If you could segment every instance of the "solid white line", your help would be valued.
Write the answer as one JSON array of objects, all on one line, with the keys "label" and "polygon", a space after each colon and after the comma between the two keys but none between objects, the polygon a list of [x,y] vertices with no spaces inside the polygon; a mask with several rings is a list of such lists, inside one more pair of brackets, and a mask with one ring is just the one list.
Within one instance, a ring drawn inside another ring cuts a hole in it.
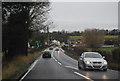
[{"label": "solid white line", "polygon": [[28,70],[25,74],[19,81],[22,81],[31,70]]},{"label": "solid white line", "polygon": [[88,80],[93,81],[95,81],[91,79],[77,72],[73,72],[76,74]]},{"label": "solid white line", "polygon": [[71,66],[65,66],[65,67],[77,70],[79,69]]},{"label": "solid white line", "polygon": [[30,67],[23,77],[18,81],[22,81],[27,75],[34,67],[38,61],[37,59]]}]

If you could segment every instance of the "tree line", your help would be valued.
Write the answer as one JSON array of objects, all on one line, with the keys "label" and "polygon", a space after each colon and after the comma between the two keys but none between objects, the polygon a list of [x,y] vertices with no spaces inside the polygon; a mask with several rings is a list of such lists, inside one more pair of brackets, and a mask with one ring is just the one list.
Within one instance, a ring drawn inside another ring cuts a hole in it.
[{"label": "tree line", "polygon": [[17,55],[24,54],[27,56],[28,48],[28,41],[31,37],[33,32],[43,30],[45,30],[47,26],[47,24],[43,24],[47,21],[46,13],[47,14],[50,9],[50,2],[2,2],[2,51],[5,55],[7,59],[11,58]]}]

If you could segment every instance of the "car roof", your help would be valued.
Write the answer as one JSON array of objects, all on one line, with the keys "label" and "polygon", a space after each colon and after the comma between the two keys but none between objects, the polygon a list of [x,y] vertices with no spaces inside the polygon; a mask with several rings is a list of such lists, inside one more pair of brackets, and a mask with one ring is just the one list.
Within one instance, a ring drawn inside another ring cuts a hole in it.
[{"label": "car roof", "polygon": [[46,50],[42,52],[46,53],[44,52],[51,52],[47,50]]},{"label": "car roof", "polygon": [[84,54],[90,53],[97,54],[101,54],[97,52],[84,52]]}]

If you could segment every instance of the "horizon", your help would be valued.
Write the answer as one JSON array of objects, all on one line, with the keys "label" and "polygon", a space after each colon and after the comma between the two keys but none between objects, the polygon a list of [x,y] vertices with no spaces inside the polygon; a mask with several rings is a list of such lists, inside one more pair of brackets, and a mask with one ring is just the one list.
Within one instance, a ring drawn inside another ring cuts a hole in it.
[{"label": "horizon", "polygon": [[49,15],[52,21],[54,22],[55,28],[49,30],[52,31],[59,31],[64,30],[73,32],[71,31],[84,31],[84,30],[89,28],[104,29],[104,30],[109,29],[118,29],[118,3],[116,2],[51,2],[51,12],[50,10]]}]

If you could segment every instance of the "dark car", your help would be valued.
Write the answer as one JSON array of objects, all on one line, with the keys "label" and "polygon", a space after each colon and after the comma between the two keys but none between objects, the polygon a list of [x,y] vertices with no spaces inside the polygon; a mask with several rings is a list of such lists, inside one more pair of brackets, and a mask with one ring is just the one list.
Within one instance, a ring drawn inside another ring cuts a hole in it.
[{"label": "dark car", "polygon": [[48,51],[44,51],[42,55],[43,58],[51,58],[51,53]]},{"label": "dark car", "polygon": [[49,50],[53,50],[52,46],[51,48],[50,46]]},{"label": "dark car", "polygon": [[57,51],[59,51],[59,49],[54,50]]}]

